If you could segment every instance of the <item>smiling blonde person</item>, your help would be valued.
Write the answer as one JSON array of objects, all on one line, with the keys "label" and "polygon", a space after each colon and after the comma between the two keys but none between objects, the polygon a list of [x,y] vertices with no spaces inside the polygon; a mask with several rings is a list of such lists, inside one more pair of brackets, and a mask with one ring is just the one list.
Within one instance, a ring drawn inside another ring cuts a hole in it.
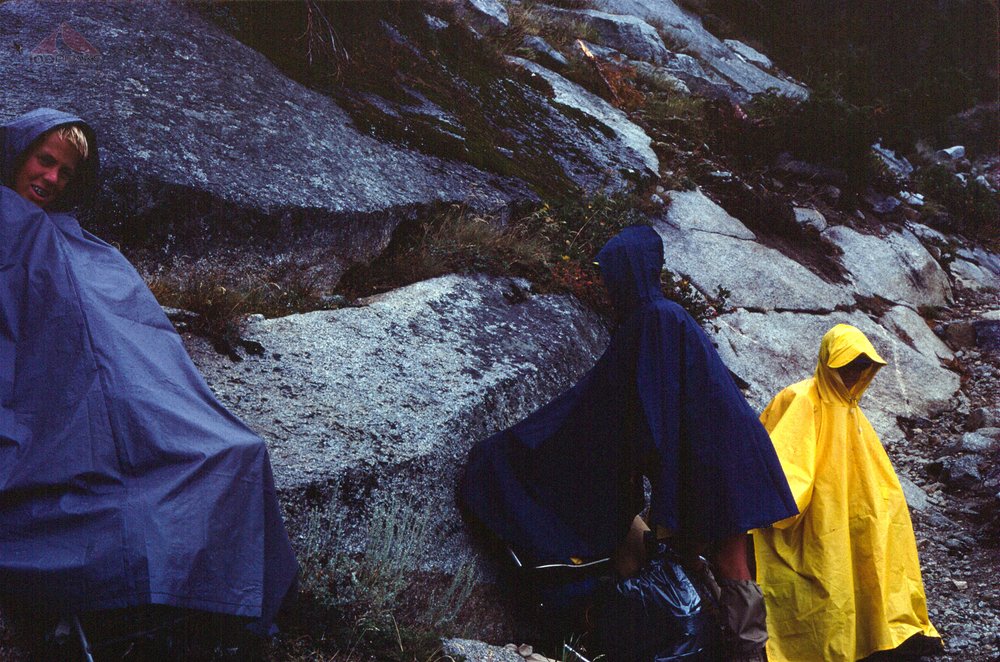
[{"label": "smiling blonde person", "polygon": [[858,403],[876,374],[886,363],[860,330],[841,323],[824,334],[814,376],[781,390],[760,417],[771,437],[801,514],[753,532],[758,576],[767,607],[768,653],[769,662],[853,662],[881,651],[895,651],[893,656],[904,660],[908,651],[925,653],[940,649],[940,637],[929,620],[912,525],[901,486],[884,448]]}]

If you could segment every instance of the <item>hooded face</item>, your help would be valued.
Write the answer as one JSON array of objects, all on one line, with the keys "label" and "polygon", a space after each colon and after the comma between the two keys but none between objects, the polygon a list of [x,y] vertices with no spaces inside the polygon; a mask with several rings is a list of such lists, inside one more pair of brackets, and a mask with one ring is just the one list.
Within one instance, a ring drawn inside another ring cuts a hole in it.
[{"label": "hooded face", "polygon": [[[21,196],[48,211],[65,211],[84,201],[94,192],[98,167],[98,156],[94,133],[80,118],[57,110],[41,108],[22,115],[0,126],[0,184],[14,190]],[[70,124],[80,127],[87,140],[89,156],[86,160],[81,160],[76,150],[53,133],[53,129]]]},{"label": "hooded face", "polygon": [[32,145],[14,175],[14,191],[26,199],[44,209],[58,200],[75,174],[81,160],[81,155],[74,146],[62,138],[55,131],[50,131]]},{"label": "hooded face", "polygon": [[816,375],[822,397],[828,400],[838,400],[847,402],[859,399],[867,388],[879,369],[886,364],[863,333],[855,327],[840,323],[828,331],[822,339],[816,371]]},{"label": "hooded face", "polygon": [[625,315],[643,303],[662,297],[660,278],[663,266],[663,239],[649,226],[634,226],[625,229],[608,241],[597,255],[603,278],[613,305],[620,317]]}]

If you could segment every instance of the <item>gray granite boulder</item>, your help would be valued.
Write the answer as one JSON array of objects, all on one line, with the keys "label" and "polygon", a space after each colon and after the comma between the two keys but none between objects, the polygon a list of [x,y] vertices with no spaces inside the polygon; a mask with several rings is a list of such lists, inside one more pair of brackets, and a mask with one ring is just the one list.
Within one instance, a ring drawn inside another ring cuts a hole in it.
[{"label": "gray granite boulder", "polygon": [[[638,17],[656,26],[671,43],[671,49],[681,49],[697,58],[709,70],[723,79],[724,83],[718,84],[710,79],[704,81],[709,87],[717,89],[718,93],[738,102],[745,102],[754,95],[773,90],[783,95],[798,98],[807,98],[808,90],[799,83],[764,70],[769,68],[749,57],[744,44],[737,49],[711,34],[703,25],[699,17],[684,10],[674,0],[594,0],[594,6],[604,12]],[[690,80],[684,80],[693,90],[697,84]]]},{"label": "gray granite boulder", "polygon": [[980,291],[1000,291],[1000,275],[987,268],[983,267],[976,263],[962,258],[957,258],[948,265],[948,269],[956,284],[968,289]]},{"label": "gray granite boulder", "polygon": [[760,412],[775,394],[786,386],[813,376],[821,337],[838,322],[852,324],[865,333],[888,364],[879,372],[862,401],[862,407],[884,443],[905,438],[895,421],[897,416],[930,416],[951,408],[960,385],[959,375],[942,367],[936,354],[925,354],[892,331],[861,312],[836,312],[820,315],[787,312],[767,313],[736,311],[714,320],[719,329],[715,336],[720,355],[734,373],[750,384],[746,395],[752,406]]},{"label": "gray granite boulder", "polygon": [[550,85],[554,93],[554,102],[577,110],[605,127],[601,140],[595,140],[595,144],[615,154],[622,162],[622,167],[632,170],[633,174],[657,175],[659,167],[658,159],[651,146],[652,140],[640,127],[632,122],[624,113],[606,101],[560,75],[536,63],[520,58],[510,58],[510,61],[541,78]]},{"label": "gray granite boulder", "polygon": [[884,236],[866,235],[844,226],[834,226],[822,233],[843,250],[842,263],[850,274],[857,293],[866,296],[876,295],[897,303],[903,303],[915,308],[919,304],[947,305],[952,299],[951,286],[947,275],[913,233],[907,230],[889,233]]},{"label": "gray granite boulder", "polygon": [[663,219],[665,223],[686,231],[696,231],[726,236],[737,239],[756,240],[756,235],[742,223],[709,198],[699,188],[688,191],[669,191],[670,207]]},{"label": "gray granite boulder", "polygon": [[910,307],[900,305],[891,308],[879,317],[879,322],[887,329],[926,357],[936,357],[939,361],[946,362],[955,359],[954,352],[935,334],[922,317]]},{"label": "gray granite boulder", "polygon": [[743,42],[733,39],[724,39],[724,43],[730,48],[739,56],[755,65],[764,69],[770,69],[774,66],[772,61],[765,55]]},{"label": "gray granite boulder", "polygon": [[[327,247],[323,265],[335,277],[349,264],[367,260],[382,250],[400,221],[441,203],[466,203],[482,209],[498,210],[532,195],[521,182],[484,173],[464,163],[451,162],[380,142],[357,129],[348,115],[331,99],[290,80],[265,58],[182,5],[174,3],[53,3],[16,0],[0,4],[0,48],[9,55],[0,61],[3,94],[0,100],[0,122],[41,105],[76,113],[92,123],[100,139],[104,182],[97,217],[97,232],[182,244],[186,250],[198,251],[230,240],[241,243],[256,238],[273,251],[304,242]],[[31,50],[65,21],[97,51],[84,57],[59,39],[55,54],[33,56]]]},{"label": "gray granite boulder", "polygon": [[671,204],[666,213],[657,218],[654,227],[664,240],[665,267],[675,273],[689,276],[693,285],[705,295],[714,296],[720,286],[730,291],[729,306],[762,310],[784,309],[789,310],[832,311],[836,306],[853,304],[853,300],[845,289],[827,283],[800,264],[782,254],[755,241],[755,235],[744,225],[699,191],[669,192]]},{"label": "gray granite boulder", "polygon": [[516,651],[501,647],[487,644],[480,641],[465,639],[447,639],[442,641],[442,653],[449,657],[444,659],[461,659],[467,662],[524,662],[524,658]]},{"label": "gray granite boulder", "polygon": [[1000,254],[988,250],[980,246],[971,246],[973,247],[962,248],[958,250],[958,256],[964,259],[975,262],[985,269],[996,275],[1000,275]]},{"label": "gray granite boulder", "polygon": [[982,483],[982,476],[977,458],[972,455],[963,455],[948,458],[944,461],[941,481],[953,489],[963,490],[972,488]]},{"label": "gray granite boulder", "polygon": [[899,155],[891,149],[884,147],[877,141],[871,148],[876,157],[883,165],[896,179],[906,181],[913,173],[914,169],[907,159]]},{"label": "gray granite boulder", "polygon": [[569,63],[565,56],[551,46],[541,37],[534,35],[527,35],[522,42],[522,47],[527,49],[534,53],[538,58],[542,60],[543,64],[554,65],[558,67],[566,67]]},{"label": "gray granite boulder", "polygon": [[622,15],[587,9],[564,12],[597,32],[599,43],[622,53],[632,59],[658,64],[663,63],[668,55],[668,51],[661,37],[653,27],[637,16],[631,15]]},{"label": "gray granite boulder", "polygon": [[330,506],[342,531],[343,550],[357,550],[364,544],[368,520],[383,510],[393,495],[402,495],[428,516],[436,544],[426,557],[431,571],[454,572],[472,553],[455,505],[455,486],[472,443],[515,422],[572,384],[595,360],[607,341],[600,322],[571,298],[553,295],[533,296],[520,303],[511,303],[505,293],[517,286],[512,281],[481,276],[447,276],[409,286],[367,301],[365,306],[250,322],[245,337],[264,346],[264,353],[235,364],[196,339],[188,339],[189,352],[222,402],[264,437],[270,450],[278,489],[289,511]]},{"label": "gray granite boulder", "polygon": [[970,412],[966,425],[966,429],[974,431],[983,428],[994,428],[1000,425],[1000,407],[978,407]]},{"label": "gray granite boulder", "polygon": [[922,224],[908,221],[904,226],[922,241],[929,244],[933,244],[944,245],[948,243],[949,238],[939,231]]},{"label": "gray granite boulder", "polygon": [[474,27],[482,32],[497,33],[504,31],[509,25],[510,21],[508,13],[504,5],[498,0],[463,0],[455,3],[456,10]]},{"label": "gray granite boulder", "polygon": [[961,248],[957,252],[957,256],[949,266],[949,271],[956,282],[967,288],[981,291],[1000,290],[1000,254],[994,253],[983,248],[978,246]]},{"label": "gray granite boulder", "polygon": [[822,213],[815,209],[799,207],[793,209],[796,222],[803,226],[812,228],[817,231],[821,232],[826,229],[828,225],[826,220]]},{"label": "gray granite boulder", "polygon": [[898,478],[902,488],[908,506],[913,510],[918,511],[922,511],[926,510],[929,504],[927,493],[920,487],[903,474],[898,474]]},{"label": "gray granite boulder", "polygon": [[963,452],[978,454],[985,454],[1000,446],[1000,439],[998,439],[998,433],[1000,433],[1000,428],[983,428],[973,432],[967,432],[962,435],[959,445],[959,450]]},{"label": "gray granite boulder", "polygon": [[985,319],[974,321],[976,345],[979,349],[992,352],[1000,352],[1000,321]]},{"label": "gray granite boulder", "polygon": [[706,68],[697,58],[685,53],[671,53],[667,61],[662,67],[665,72],[683,82],[688,90],[710,98],[715,98],[721,95],[726,96],[729,86],[728,81],[710,68]]},{"label": "gray granite boulder", "polygon": [[966,151],[964,146],[960,145],[950,147],[941,149],[936,152],[935,155],[938,159],[945,160],[956,160],[965,157]]}]

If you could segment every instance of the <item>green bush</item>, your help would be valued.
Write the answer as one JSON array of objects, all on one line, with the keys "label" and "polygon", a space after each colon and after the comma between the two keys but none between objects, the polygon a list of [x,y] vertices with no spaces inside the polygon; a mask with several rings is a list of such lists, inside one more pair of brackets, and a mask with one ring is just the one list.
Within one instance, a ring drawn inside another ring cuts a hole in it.
[{"label": "green bush", "polygon": [[937,164],[918,169],[915,179],[919,187],[932,202],[937,202],[947,210],[954,230],[982,239],[995,240],[1000,236],[1000,205],[995,194],[990,189],[971,178],[964,184],[945,166]]},{"label": "green bush", "polygon": [[315,655],[318,650],[346,653],[349,660],[356,650],[364,654],[363,659],[412,660],[433,659],[440,645],[440,637],[454,627],[477,582],[477,575],[471,563],[462,567],[445,586],[428,588],[419,583],[427,576],[420,570],[432,541],[427,512],[405,501],[395,500],[370,520],[365,548],[360,554],[348,554],[341,549],[344,532],[333,508],[308,511],[300,534],[294,538],[300,566],[300,602],[310,607],[308,617],[296,618],[293,642],[276,652],[282,659],[296,659],[298,645],[304,641],[303,654]]},{"label": "green bush", "polygon": [[731,292],[722,286],[718,286],[714,296],[708,297],[704,295],[692,285],[690,276],[683,274],[677,274],[665,269],[661,276],[661,286],[665,296],[679,304],[703,327],[709,324],[715,325],[712,321],[720,315],[728,311],[728,302]]},{"label": "green bush", "polygon": [[832,3],[826,0],[701,0],[709,11],[723,16],[745,31],[741,39],[760,42],[779,67],[816,88],[823,79],[848,102],[860,108],[870,107],[884,144],[906,151],[920,136],[927,136],[947,117],[979,102],[996,100],[997,49],[996,44],[997,4],[994,0],[889,0],[879,3],[849,0]]},{"label": "green bush", "polygon": [[877,137],[873,108],[855,106],[836,93],[829,84],[817,88],[807,101],[800,102],[775,94],[761,95],[747,105],[747,113],[752,125],[739,147],[750,152],[752,156],[769,160],[781,152],[789,152],[796,157],[810,162],[819,163],[842,170],[846,175],[849,185],[856,189],[871,181],[877,173],[870,149]]}]

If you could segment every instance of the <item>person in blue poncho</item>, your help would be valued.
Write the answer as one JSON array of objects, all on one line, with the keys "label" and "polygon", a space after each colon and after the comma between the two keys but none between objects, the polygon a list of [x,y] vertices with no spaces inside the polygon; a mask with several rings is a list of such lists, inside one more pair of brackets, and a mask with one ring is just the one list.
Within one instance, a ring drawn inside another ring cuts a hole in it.
[{"label": "person in blue poncho", "polygon": [[0,379],[0,597],[11,603],[70,615],[145,605],[160,605],[241,617],[257,632],[266,634],[298,571],[279,510],[267,450],[261,439],[220,405],[189,358],[177,334],[139,275],[117,250],[81,228],[70,211],[94,193],[99,159],[94,131],[78,117],[42,108],[0,126]]},{"label": "person in blue poncho", "polygon": [[677,540],[713,544],[722,593],[722,619],[732,633],[728,646],[730,659],[762,659],[766,634],[760,590],[750,579],[745,556],[745,532],[796,515],[797,509],[771,442],[702,329],[685,311],[662,295],[663,246],[659,235],[649,226],[627,228],[602,247],[597,259],[618,320],[608,348],[596,364],[575,386],[518,424],[474,445],[458,490],[461,507],[528,565],[578,563],[613,555],[644,524],[635,517],[643,508],[642,475],[652,484],[649,525]]}]

